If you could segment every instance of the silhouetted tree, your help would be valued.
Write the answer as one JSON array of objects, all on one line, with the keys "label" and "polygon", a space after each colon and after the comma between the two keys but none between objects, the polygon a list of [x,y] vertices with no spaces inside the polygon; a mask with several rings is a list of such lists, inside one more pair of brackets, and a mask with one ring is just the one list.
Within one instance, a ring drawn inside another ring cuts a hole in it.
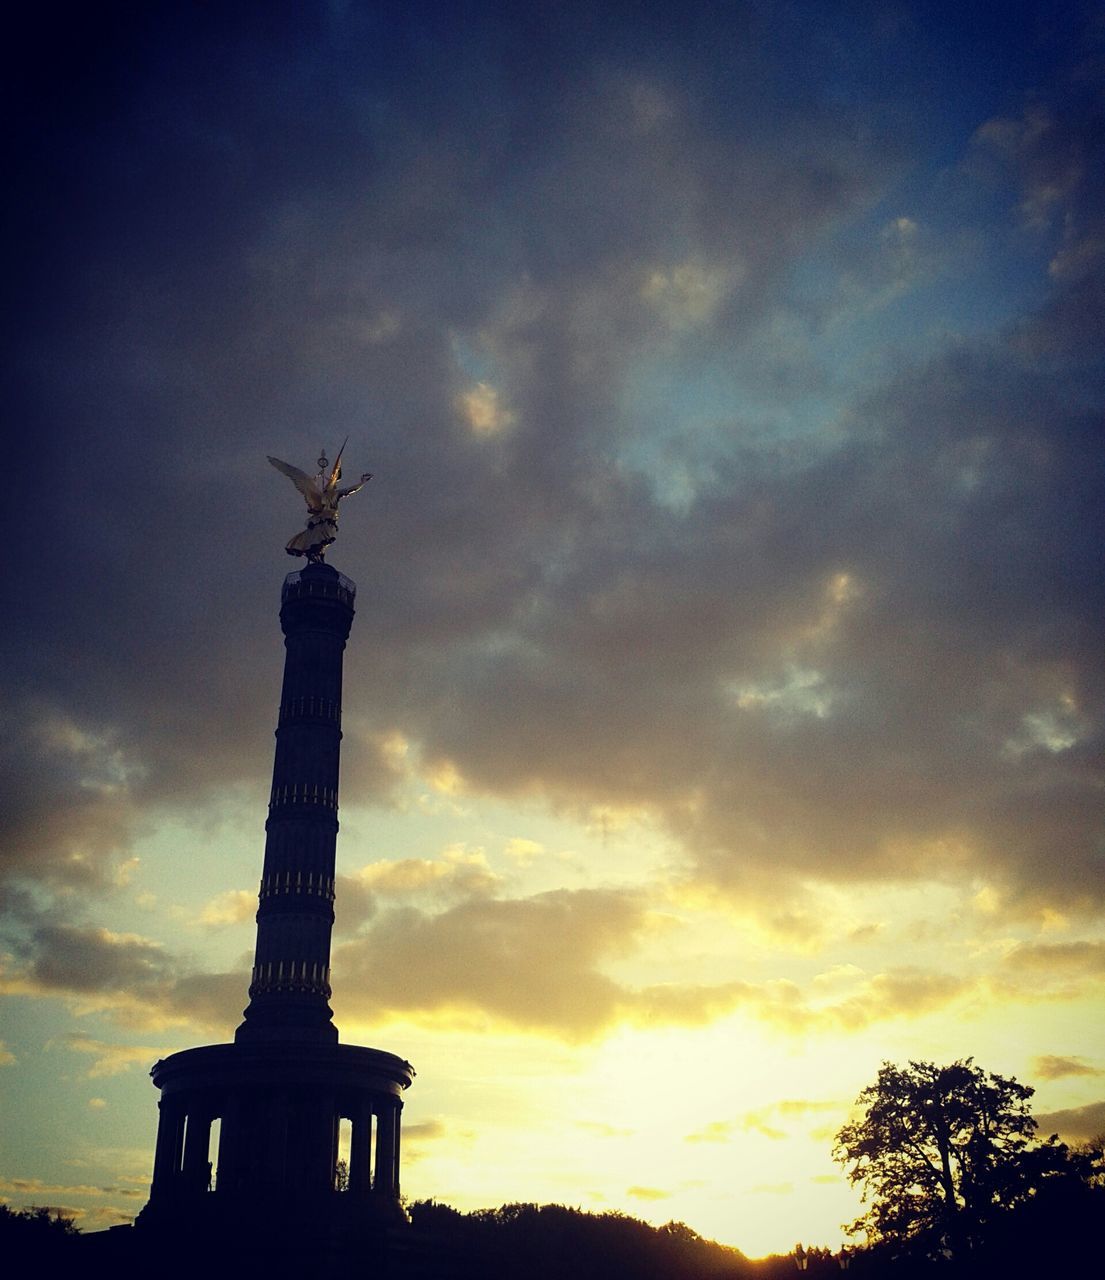
[{"label": "silhouetted tree", "polygon": [[618,1212],[593,1214],[559,1205],[514,1204],[465,1214],[431,1201],[411,1204],[410,1211],[416,1231],[428,1242],[452,1254],[457,1275],[485,1280],[514,1280],[522,1274],[530,1280],[608,1280],[612,1275],[624,1280],[744,1280],[756,1271],[741,1252],[704,1239],[683,1223],[672,1222],[658,1228]]},{"label": "silhouetted tree", "polygon": [[69,1256],[78,1233],[72,1218],[58,1210],[42,1207],[14,1209],[6,1205],[0,1205],[0,1257],[9,1267],[16,1264],[44,1265]]},{"label": "silhouetted tree", "polygon": [[1092,1170],[1089,1179],[1091,1185],[1095,1187],[1105,1189],[1105,1131],[1096,1134],[1086,1141],[1077,1143],[1072,1147],[1073,1151],[1087,1158],[1090,1162]]},{"label": "silhouetted tree", "polygon": [[856,1099],[865,1114],[839,1131],[833,1153],[853,1184],[861,1183],[867,1211],[848,1229],[865,1233],[872,1244],[915,1245],[930,1255],[957,1255],[981,1242],[996,1217],[1025,1204],[1044,1190],[1066,1181],[1084,1186],[1092,1174],[1092,1159],[1071,1151],[1053,1135],[1041,1143],[1035,1137],[1037,1126],[1027,1104],[1034,1091],[1011,1078],[985,1072],[969,1058],[946,1066],[911,1061],[906,1069],[884,1062],[876,1080]]}]

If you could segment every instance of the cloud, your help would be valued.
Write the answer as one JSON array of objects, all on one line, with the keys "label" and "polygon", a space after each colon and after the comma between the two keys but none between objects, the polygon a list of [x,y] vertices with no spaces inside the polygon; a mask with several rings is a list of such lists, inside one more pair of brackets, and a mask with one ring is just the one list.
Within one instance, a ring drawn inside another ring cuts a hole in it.
[{"label": "cloud", "polygon": [[75,993],[128,992],[158,985],[170,975],[174,963],[159,943],[135,934],[120,934],[101,927],[83,927],[67,924],[44,924],[37,929],[28,977],[43,990],[57,990]]},{"label": "cloud", "polygon": [[715,317],[720,307],[741,281],[743,270],[740,260],[736,259],[719,268],[711,268],[701,261],[690,259],[667,268],[659,268],[649,271],[641,288],[641,297],[662,316],[666,324],[675,329],[708,323]]},{"label": "cloud", "polygon": [[256,913],[258,901],[256,892],[244,890],[228,890],[205,904],[198,918],[198,922],[205,927],[216,929],[252,920]]},{"label": "cloud", "polygon": [[648,1186],[634,1185],[626,1188],[626,1194],[635,1199],[645,1201],[658,1201],[670,1198],[674,1193],[670,1191]]},{"label": "cloud", "polygon": [[82,726],[65,714],[24,695],[0,696],[4,728],[0,732],[0,809],[3,813],[4,840],[0,843],[0,871],[10,875],[31,875],[49,885],[103,890],[112,884],[111,865],[129,848],[129,834],[136,816],[132,790],[136,764],[128,757],[113,729]]},{"label": "cloud", "polygon": [[873,976],[860,993],[833,1006],[828,1014],[846,1029],[856,1029],[886,1017],[917,1016],[945,1007],[974,986],[971,980],[943,973],[926,972],[912,967],[905,967]]},{"label": "cloud", "polygon": [[546,852],[544,845],[539,842],[524,837],[511,837],[504,847],[505,855],[522,866],[527,866]]},{"label": "cloud", "polygon": [[187,1024],[200,1029],[224,1032],[239,1022],[247,999],[248,969],[237,971],[210,973],[181,973],[166,990],[143,1011],[136,1011],[134,1018],[135,1025],[156,1027],[177,1024]]},{"label": "cloud", "polygon": [[1105,1100],[1080,1107],[1036,1114],[1036,1118],[1041,1134],[1057,1133],[1061,1138],[1069,1142],[1088,1142],[1105,1133]]},{"label": "cloud", "polygon": [[[149,1067],[165,1052],[162,1047],[124,1045],[107,1043],[80,1032],[68,1032],[58,1041],[71,1051],[87,1055],[94,1059],[86,1074],[86,1078],[91,1079],[115,1075],[128,1071],[135,1065]],[[88,1104],[95,1105],[95,1099]],[[100,1105],[105,1105],[100,1099]]]},{"label": "cloud", "polygon": [[1037,998],[1074,998],[1099,986],[1105,976],[1105,943],[1085,940],[1071,943],[1025,943],[1014,948],[1004,959],[991,980],[995,990],[1006,996]]},{"label": "cloud", "polygon": [[352,874],[338,875],[336,879],[336,936],[355,935],[375,916],[382,902],[399,901],[445,903],[459,899],[488,896],[498,889],[501,879],[491,868],[482,849],[469,849],[460,843],[446,847],[437,859],[411,858],[379,861],[366,865]]},{"label": "cloud", "polygon": [[785,1131],[768,1123],[762,1113],[750,1113],[743,1117],[740,1123],[742,1128],[749,1131],[757,1132],[763,1136],[776,1141],[785,1139],[786,1135]]},{"label": "cloud", "polygon": [[514,415],[501,407],[498,390],[484,382],[479,382],[472,388],[459,394],[457,401],[458,409],[474,434],[479,437],[496,435],[512,425],[515,420]]},{"label": "cloud", "polygon": [[471,850],[462,845],[453,845],[446,848],[439,859],[403,859],[367,864],[352,876],[342,880],[356,879],[369,892],[381,898],[415,896],[427,890],[462,896],[486,895],[499,885],[500,879],[491,869],[482,849]]},{"label": "cloud", "polygon": [[[617,550],[577,556],[485,661],[470,653],[459,699],[418,731],[429,751],[455,762],[469,788],[507,793],[537,789],[563,803],[642,805],[666,822],[696,858],[703,876],[738,893],[764,894],[788,875],[839,880],[980,876],[1001,887],[1007,907],[1088,909],[1097,899],[1092,789],[1083,765],[1093,755],[1097,678],[1085,601],[1070,575],[1090,550],[1064,504],[1069,493],[1084,507],[1097,476],[1065,388],[1010,352],[964,347],[902,376],[863,405],[847,448],[782,472],[756,460],[702,492],[685,518],[667,515],[624,482],[606,480],[604,505],[618,514]],[[1010,509],[1021,551],[1014,566],[992,532],[998,511]],[[598,549],[607,523],[596,509],[578,516],[592,536]],[[1050,849],[1060,838],[1071,849],[1062,878],[1054,876]],[[1069,571],[1056,578],[1052,568],[1057,539],[1070,547]],[[856,593],[837,600],[833,585],[845,571]],[[981,613],[973,603],[984,580],[994,609]],[[910,475],[918,500],[894,497]],[[1055,442],[1054,423],[1070,419],[1070,433]],[[818,696],[804,712],[795,687]],[[1045,637],[1040,651],[1023,648],[1036,635]],[[764,564],[766,546],[787,551]]]},{"label": "cloud", "polygon": [[1026,944],[1016,947],[1006,959],[1005,966],[1011,973],[1044,976],[1105,976],[1105,942],[1089,941],[1079,941],[1070,943],[1046,943]]},{"label": "cloud", "polygon": [[[121,1025],[149,1031],[184,1025],[208,1029],[224,1029],[238,1019],[248,984],[247,972],[209,973],[197,972],[193,963],[157,942],[139,935],[65,921],[58,906],[42,907],[28,898],[9,894],[7,922],[12,949],[0,968],[0,992],[8,995],[53,997],[67,1001],[78,1013],[108,1011]],[[110,1074],[132,1054],[134,1060],[152,1050],[114,1046],[74,1032],[66,1042],[72,1050],[100,1054],[94,1074]]]},{"label": "cloud", "polygon": [[842,990],[813,982],[804,990],[792,981],[630,984],[610,977],[611,964],[643,954],[655,925],[647,894],[639,889],[552,891],[526,898],[472,898],[434,913],[413,907],[392,908],[375,916],[363,933],[339,945],[333,958],[338,1019],[370,1022],[398,1016],[421,1018],[436,1026],[494,1024],[576,1040],[592,1039],[618,1026],[703,1026],[741,1009],[784,1034],[801,1035],[836,1030],[854,1032],[888,1019],[920,1017],[947,1007],[976,990],[979,980],[905,966],[870,975],[852,967]]},{"label": "cloud", "polygon": [[470,899],[434,914],[410,907],[393,909],[376,917],[365,934],[338,947],[334,955],[335,993],[339,1017],[369,1021],[391,1015],[420,1016],[440,1025],[451,1018],[463,1024],[486,1019],[518,1028],[576,1039],[592,1038],[620,1023],[699,1026],[756,997],[756,989],[740,981],[710,986],[672,983],[635,988],[615,981],[602,970],[606,963],[633,953],[651,926],[647,900],[636,890],[559,890],[526,898]]},{"label": "cloud", "polygon": [[84,1184],[71,1185],[48,1183],[36,1178],[0,1177],[0,1191],[16,1195],[22,1198],[65,1195],[83,1197],[93,1197],[116,1196],[133,1199],[141,1199],[145,1197],[145,1192],[135,1188],[112,1186],[100,1186]]},{"label": "cloud", "polygon": [[593,1035],[615,1016],[620,987],[594,967],[600,959],[625,949],[643,924],[643,911],[632,895],[604,891],[556,892],[525,899],[467,901],[433,916],[412,908],[399,908],[379,916],[365,938],[340,945],[334,955],[336,997],[343,1018],[374,1019],[391,1012],[490,1016],[529,1029],[553,1029],[569,1036]]},{"label": "cloud", "polygon": [[433,1119],[428,1121],[406,1125],[403,1130],[404,1141],[422,1142],[440,1139],[447,1134],[447,1126],[440,1119]]},{"label": "cloud", "polygon": [[684,1141],[691,1143],[724,1143],[730,1140],[735,1127],[732,1121],[715,1121],[709,1123],[702,1129],[685,1136]]},{"label": "cloud", "polygon": [[1077,1076],[1096,1076],[1105,1074],[1100,1068],[1095,1067],[1079,1056],[1040,1055],[1034,1058],[1032,1065],[1034,1074],[1045,1080],[1059,1079]]},{"label": "cloud", "polygon": [[[907,966],[870,974],[852,966],[812,979],[805,989],[788,980],[694,982],[672,981],[637,985],[611,976],[614,967],[645,954],[658,926],[649,893],[643,888],[559,890],[517,899],[488,895],[498,883],[480,854],[455,849],[442,861],[411,859],[371,865],[349,883],[365,889],[370,907],[338,933],[333,958],[336,1014],[340,1024],[410,1016],[438,1027],[495,1025],[577,1041],[593,1039],[619,1026],[703,1026],[741,1010],[787,1036],[856,1031],[885,1020],[920,1017],[952,1005],[977,989],[980,980]],[[246,971],[202,972],[188,958],[139,935],[62,922],[56,912],[24,906],[24,928],[0,981],[8,994],[55,996],[79,1013],[106,1012],[123,1028],[155,1032],[179,1025],[224,1033],[239,1020],[248,984]],[[77,1035],[69,1047],[98,1055],[97,1075],[158,1051],[117,1046]],[[428,894],[425,907],[408,901]]]},{"label": "cloud", "polygon": [[775,1141],[787,1138],[788,1133],[779,1121],[784,1122],[793,1130],[793,1120],[826,1112],[842,1112],[841,1104],[830,1101],[816,1101],[797,1099],[784,1099],[765,1107],[750,1111],[732,1120],[711,1122],[702,1129],[686,1136],[684,1140],[690,1143],[727,1143],[740,1131],[758,1132],[763,1136]]},{"label": "cloud", "polygon": [[426,1121],[403,1125],[403,1159],[407,1162],[416,1162],[425,1158],[429,1148],[446,1138],[455,1143],[469,1139],[472,1135],[457,1131],[449,1126],[443,1121],[437,1118]]}]

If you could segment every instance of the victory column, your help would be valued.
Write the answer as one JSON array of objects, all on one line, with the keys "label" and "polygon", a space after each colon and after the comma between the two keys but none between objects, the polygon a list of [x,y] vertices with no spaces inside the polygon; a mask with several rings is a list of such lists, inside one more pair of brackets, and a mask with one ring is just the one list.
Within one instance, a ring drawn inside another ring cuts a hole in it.
[{"label": "victory column", "polygon": [[[381,1050],[340,1043],[330,1007],[330,955],[335,879],[343,653],[354,615],[355,584],[324,561],[325,551],[336,539],[339,503],[372,478],[368,473],[350,488],[340,489],[342,447],[332,468],[322,455],[315,477],[272,457],[268,461],[293,480],[309,506],[307,528],[287,542],[286,551],[308,562],[283,581],[280,615],[286,650],[248,1008],[232,1042],[184,1050],[156,1063],[150,1074],[162,1097],[150,1199],[135,1224],[142,1236],[188,1249],[202,1242],[285,1260],[384,1246],[387,1229],[406,1224],[399,1183],[401,1097],[415,1074],[406,1060]],[[348,1177],[339,1169],[338,1136],[342,1119],[352,1125]],[[220,1120],[217,1150],[212,1149],[212,1126]]]}]

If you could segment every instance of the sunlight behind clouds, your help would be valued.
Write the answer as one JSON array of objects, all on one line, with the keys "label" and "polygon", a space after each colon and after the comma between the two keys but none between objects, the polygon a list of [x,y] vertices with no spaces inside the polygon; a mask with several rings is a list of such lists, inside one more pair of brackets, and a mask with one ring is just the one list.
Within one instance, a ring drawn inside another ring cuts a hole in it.
[{"label": "sunlight behind clouds", "polygon": [[513,425],[515,417],[501,405],[499,391],[487,383],[479,382],[472,388],[460,394],[458,398],[458,406],[464,418],[474,435],[484,437],[497,435]]}]

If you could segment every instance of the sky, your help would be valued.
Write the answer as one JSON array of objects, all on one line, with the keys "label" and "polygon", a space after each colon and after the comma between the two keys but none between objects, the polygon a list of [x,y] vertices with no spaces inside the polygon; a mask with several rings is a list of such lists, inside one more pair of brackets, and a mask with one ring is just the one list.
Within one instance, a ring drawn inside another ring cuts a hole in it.
[{"label": "sky", "polygon": [[131,1218],[146,1201],[157,1115],[148,1066],[176,1049],[229,1039],[245,1005],[283,650],[276,613],[302,501],[265,455],[306,468],[348,436],[345,476],[375,475],[344,507],[330,562],[359,585],[347,655],[333,1004],[343,1040],[400,1053],[419,1071],[404,1109],[404,1193],[468,1208],[537,1200],[677,1221],[756,1256],[809,1241],[836,1246],[860,1203],[831,1157],[833,1137],[882,1063],[966,1059],[1031,1085],[1043,1129],[1077,1142],[1105,1129],[1102,547],[1105,288],[1105,20],[1098,5],[1071,3],[403,4],[307,1],[259,6],[167,3],[39,10],[6,52],[9,197],[5,210],[7,468],[28,491],[6,559],[0,659],[0,1199],[66,1207],[89,1230]]}]

